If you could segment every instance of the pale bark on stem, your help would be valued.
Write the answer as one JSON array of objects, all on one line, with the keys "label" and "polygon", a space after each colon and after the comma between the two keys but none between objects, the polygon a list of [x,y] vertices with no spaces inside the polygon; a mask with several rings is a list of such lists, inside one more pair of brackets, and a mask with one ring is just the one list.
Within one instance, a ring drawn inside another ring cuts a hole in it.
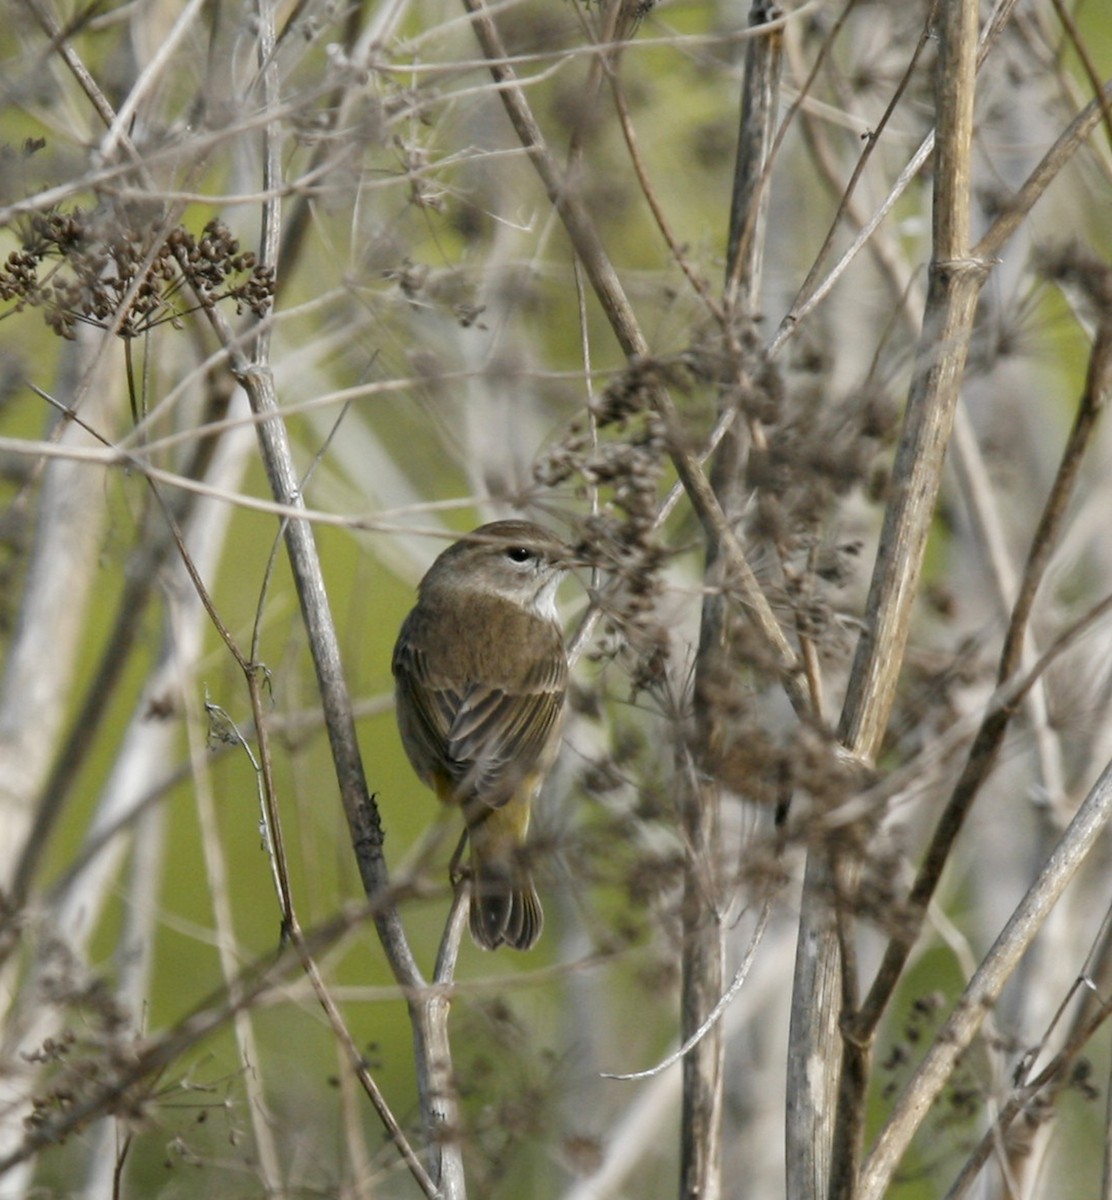
[{"label": "pale bark on stem", "polygon": [[[868,761],[878,748],[890,709],[937,488],[937,482],[969,340],[976,303],[990,261],[1087,134],[1097,125],[1112,84],[1077,116],[1031,174],[1011,204],[977,246],[967,252],[973,71],[963,44],[975,37],[975,11],[962,12],[956,3],[944,10],[947,22],[940,65],[954,81],[967,80],[966,97],[942,86],[935,197],[934,255],[919,359],[894,478],[901,489],[886,515],[866,627],[854,666],[841,732],[849,748]],[[854,1062],[843,1066],[836,1145],[842,1153],[857,1152],[860,1145],[871,1042],[880,1014],[871,995],[869,1020],[856,1023],[844,1045]],[[834,1172],[844,1194],[857,1196],[855,1163],[846,1159]],[[965,18],[962,30],[951,33],[953,20]],[[934,406],[917,413],[928,398]],[[949,54],[960,58],[947,67]]]},{"label": "pale bark on stem", "polygon": [[[769,357],[775,357],[813,309],[827,297],[853,260],[872,239],[901,196],[919,175],[935,148],[936,130],[931,130],[916,150],[877,209],[855,235],[850,246],[840,255],[838,261],[821,280],[816,277],[810,279],[811,288],[804,284],[769,345]],[[981,66],[1008,24],[1017,0],[998,0],[987,20],[978,46],[977,67]],[[986,254],[979,257],[992,257]]]},{"label": "pale bark on stem", "polygon": [[[695,668],[693,701],[698,757],[706,771],[682,770],[679,776],[684,779],[682,816],[685,850],[682,920],[681,1042],[686,1043],[702,1028],[722,995],[724,983],[724,937],[719,856],[721,794],[714,778],[713,758],[718,740],[716,690],[729,649],[729,579],[724,570],[720,537],[708,531],[704,575],[710,589],[703,603]],[[748,41],[728,250],[726,298],[743,321],[751,320],[760,286],[769,163],[777,107],[782,33],[779,28]],[[721,1167],[724,1071],[724,1038],[719,1022],[684,1055],[680,1163],[680,1197],[716,1200],[722,1193]],[[713,458],[710,482],[716,502],[728,520],[736,521],[744,508],[742,423],[732,421]],[[750,28],[757,29],[778,15],[773,5],[758,0],[750,10]],[[744,383],[740,377],[723,402],[733,404]]]},{"label": "pale bark on stem", "polygon": [[[384,835],[377,806],[368,790],[336,634],[311,525],[305,518],[287,520],[284,536],[314,665],[342,801],[364,889],[372,901],[375,924],[395,978],[406,990],[413,1028],[417,1082],[426,1135],[429,1172],[446,1200],[465,1197],[447,1027],[447,1001],[427,988],[407,942],[396,905],[389,899],[388,876],[383,850]],[[255,414],[270,416],[256,426],[260,447],[274,499],[295,510],[303,506],[286,428],[280,417],[271,370],[263,365],[232,360]],[[234,347],[234,337],[225,330],[225,346]],[[219,313],[208,313],[220,325]]]},{"label": "pale bark on stem", "polygon": [[[342,802],[365,893],[374,903],[374,921],[394,976],[406,990],[413,1024],[416,1074],[426,1135],[429,1171],[446,1200],[457,1200],[466,1194],[453,1112],[445,1120],[443,1096],[454,1098],[446,1033],[447,1005],[428,992],[407,941],[396,906],[387,900],[388,876],[383,850],[384,835],[378,808],[368,790],[336,633],[311,523],[295,517],[285,522],[284,538],[314,666]],[[262,330],[254,342],[252,359],[245,357],[239,340],[218,311],[206,305],[205,312],[225,347],[233,373],[245,390],[253,413],[260,418],[257,428],[259,447],[272,493],[278,502],[303,513],[304,503],[286,428],[278,405],[273,374],[269,364],[269,342]],[[264,0],[260,7],[260,58],[269,108],[273,111],[279,103],[273,81],[273,13]],[[266,187],[260,259],[274,268],[280,237],[280,208],[272,187]],[[276,131],[267,125],[264,150],[266,182],[272,186],[278,171]],[[445,1044],[435,1059],[426,1051],[441,1040]],[[437,1023],[445,1027],[438,1039]]]},{"label": "pale bark on stem", "polygon": [[[694,770],[677,770],[683,794],[682,821],[685,845],[682,921],[681,1039],[685,1042],[702,1026],[722,995],[724,974],[724,932],[719,901],[719,871],[720,793],[713,779],[701,783]],[[721,1167],[724,1069],[724,1037],[718,1022],[684,1055],[681,1111],[679,1196],[684,1200],[718,1200],[722,1193]],[[724,646],[717,639],[717,624],[704,613],[704,631],[712,641],[700,642],[699,659],[705,666],[708,657],[717,660]]]},{"label": "pale bark on stem", "polygon": [[[903,659],[944,458],[965,365],[976,303],[985,273],[982,263],[969,257],[969,204],[978,7],[974,0],[950,0],[942,6],[937,84],[938,109],[933,216],[933,248],[926,312],[867,605],[865,625],[854,660],[838,735],[843,744],[859,761],[872,762],[886,728]],[[833,1128],[826,1112],[801,1113],[811,1124],[812,1149],[806,1150],[807,1129],[795,1129],[788,1157],[814,1155],[814,1162],[800,1182],[816,1188],[809,1196],[854,1196],[864,1122],[864,1100],[869,1071],[869,1045],[842,1039],[840,1010],[829,1003],[834,996],[856,997],[856,979],[837,981],[845,969],[838,946],[853,943],[852,913],[830,910],[834,896],[853,896],[855,865],[831,860],[809,864],[802,911],[789,1059],[820,1076],[808,1082],[812,1101],[827,1106],[836,1096],[837,1114]],[[823,1159],[830,1163],[829,1178],[823,1176]]]},{"label": "pale bark on stem", "polygon": [[[769,184],[782,68],[783,30],[778,23],[761,35],[747,41],[738,146],[729,227],[725,297],[729,308],[751,318],[759,312],[765,232],[770,190]],[[749,14],[749,28],[756,31],[781,16],[775,5],[767,0],[755,0]]]}]

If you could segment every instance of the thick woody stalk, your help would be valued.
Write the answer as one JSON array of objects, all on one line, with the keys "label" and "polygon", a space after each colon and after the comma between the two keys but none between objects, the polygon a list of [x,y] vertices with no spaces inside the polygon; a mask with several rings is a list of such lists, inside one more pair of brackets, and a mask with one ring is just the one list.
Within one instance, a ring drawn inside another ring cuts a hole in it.
[{"label": "thick woody stalk", "polygon": [[[977,60],[978,6],[975,0],[949,0],[941,5],[936,91],[938,109],[932,220],[933,249],[924,322],[868,600],[865,625],[854,660],[839,732],[842,742],[861,762],[872,763],[881,745],[895,695],[953,419],[966,363],[977,299],[986,273],[984,263],[970,256],[970,207],[974,88]],[[831,1168],[831,1195],[838,1199],[855,1195],[865,1116],[865,1094],[870,1071],[871,1039],[846,1039],[843,1050]],[[852,894],[854,866],[835,862],[832,867],[841,895]],[[837,912],[842,945],[853,936],[851,911]],[[842,994],[856,996],[856,980],[848,980]]]}]

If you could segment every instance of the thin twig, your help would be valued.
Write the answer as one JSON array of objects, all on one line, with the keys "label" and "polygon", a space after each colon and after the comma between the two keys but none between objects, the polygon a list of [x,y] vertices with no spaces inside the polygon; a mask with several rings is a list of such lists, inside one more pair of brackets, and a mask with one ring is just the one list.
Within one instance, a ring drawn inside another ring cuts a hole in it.
[{"label": "thin twig", "polygon": [[[650,357],[650,349],[586,205],[566,180],[551,152],[512,68],[508,65],[504,44],[483,0],[463,0],[484,53],[504,108],[580,258],[621,349],[632,359]],[[801,712],[809,711],[810,702],[806,682],[795,653],[787,639],[696,457],[687,447],[675,406],[663,387],[652,384],[649,398],[670,432],[669,453],[683,487],[707,533],[719,540],[730,584],[737,589],[739,602],[781,669],[784,686],[794,706]]]},{"label": "thin twig", "polygon": [[1112,147],[1112,112],[1106,90],[1102,85],[1099,74],[1073,16],[1062,0],[1052,0],[1055,12],[1062,24],[1072,48],[1077,55],[1095,97],[1099,99],[1101,106],[1101,117],[1109,144]]},{"label": "thin twig", "polygon": [[983,261],[990,261],[996,258],[1053,181],[1057,178],[1068,161],[1104,119],[1112,100],[1112,79],[1100,91],[1073,120],[1056,140],[1000,215],[971,252],[973,258]]},{"label": "thin twig", "polygon": [[[927,14],[918,40],[907,65],[875,129],[870,129],[864,147],[840,196],[838,206],[823,242],[781,325],[781,332],[799,323],[838,279],[841,272],[837,267],[827,275],[820,288],[819,281],[839,228],[853,201],[857,185],[874,152],[881,143],[881,138],[913,77],[923,51],[934,39],[934,22],[939,0],[935,0]],[[774,354],[779,347],[779,333],[768,353]],[[843,22],[853,4],[848,4],[838,19]],[[848,259],[844,257],[838,266],[848,265]]]},{"label": "thin twig", "polygon": [[[768,355],[775,358],[800,326],[803,320],[829,293],[895,206],[908,187],[919,175],[935,148],[936,133],[933,129],[927,134],[873,215],[861,229],[826,277],[799,307],[795,307],[786,315],[769,345]],[[1017,0],[999,0],[986,22],[978,47],[977,63],[978,69],[1006,27]],[[974,258],[992,257],[982,247],[977,248]]]},{"label": "thin twig", "polygon": [[966,1050],[1052,908],[1094,846],[1112,814],[1112,766],[1108,767],[1086,798],[1045,865],[986,956],[894,1106],[862,1170],[856,1200],[879,1200],[886,1193],[898,1164],[927,1112],[950,1076],[957,1058]]},{"label": "thin twig", "polygon": [[[908,898],[908,924],[889,943],[861,1011],[853,1017],[854,1037],[871,1038],[900,978],[927,907],[937,887],[943,869],[974,800],[995,761],[1018,700],[987,710],[971,747],[962,773],[937,825]],[[1001,688],[1015,677],[1034,601],[1060,534],[1062,524],[1089,443],[1112,386],[1112,323],[1102,323],[1091,353],[1086,386],[1051,489],[1032,540],[1019,591],[1005,637],[997,673],[997,685]]]},{"label": "thin twig", "polygon": [[650,1078],[663,1072],[690,1053],[719,1021],[745,983],[771,914],[771,898],[766,898],[762,903],[755,926],[744,954],[730,983],[704,1021],[681,1046],[653,1066],[636,1072],[626,1073],[615,1073],[603,1072],[601,1077],[621,1081],[632,1081]]}]

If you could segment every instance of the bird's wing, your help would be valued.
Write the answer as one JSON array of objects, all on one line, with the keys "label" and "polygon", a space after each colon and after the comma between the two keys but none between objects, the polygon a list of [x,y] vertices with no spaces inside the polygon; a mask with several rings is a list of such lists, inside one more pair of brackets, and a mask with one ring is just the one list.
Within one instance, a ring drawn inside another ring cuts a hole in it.
[{"label": "bird's wing", "polygon": [[395,651],[393,666],[396,683],[412,716],[408,731],[422,742],[426,760],[437,764],[460,795],[461,802],[474,797],[490,807],[499,807],[512,797],[515,787],[537,767],[562,716],[567,669],[562,654],[545,656],[511,686],[470,681],[460,684],[434,668],[425,653],[414,647],[404,628]]},{"label": "bird's wing", "polygon": [[539,766],[550,747],[553,731],[562,718],[567,667],[561,662],[540,666],[517,687],[511,688],[472,684],[461,698],[450,729],[447,744],[449,757],[460,769],[459,782],[486,805],[497,808],[508,801],[519,783]]}]

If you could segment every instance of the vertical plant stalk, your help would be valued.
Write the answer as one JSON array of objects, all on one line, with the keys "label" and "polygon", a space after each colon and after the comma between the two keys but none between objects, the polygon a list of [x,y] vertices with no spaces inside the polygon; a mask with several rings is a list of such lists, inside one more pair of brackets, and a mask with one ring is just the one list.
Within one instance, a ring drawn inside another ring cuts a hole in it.
[{"label": "vertical plant stalk", "polygon": [[729,308],[751,319],[759,308],[759,290],[762,277],[764,238],[769,198],[769,178],[782,70],[783,32],[778,7],[769,0],[754,0],[747,23],[753,32],[775,21],[774,27],[748,39],[729,227],[725,297]]},{"label": "vertical plant stalk", "polygon": [[[1008,206],[977,245],[962,255],[968,236],[969,145],[973,76],[963,42],[974,37],[976,13],[961,11],[955,1],[945,8],[940,69],[938,140],[934,222],[935,249],[919,358],[894,475],[896,483],[906,478],[908,432],[918,432],[912,454],[936,456],[940,467],[944,412],[935,419],[914,420],[913,406],[920,397],[942,407],[952,391],[948,410],[951,417],[967,348],[976,298],[987,276],[987,266],[1105,113],[1112,82],[1077,115],[1031,173]],[[895,683],[894,675],[881,683],[885,641],[891,661],[901,659],[906,636],[906,615],[901,638],[897,619],[873,620],[874,603],[906,593],[908,608],[919,576],[917,564],[913,581],[890,564],[884,580],[877,571],[870,594],[869,621],[856,658],[842,727],[847,744],[860,758],[871,759],[879,743]],[[1104,400],[1107,383],[1107,329],[1100,329],[1094,348],[1086,391],[1055,488],[1037,530],[1001,660],[1001,679],[1014,673],[1033,598],[1077,467],[1080,453]],[[892,944],[860,1013],[845,1013],[846,1053],[853,1061],[843,1067],[835,1144],[844,1155],[860,1153],[869,1049],[910,947]],[[936,831],[911,897],[912,906],[927,904],[964,816],[990,766],[1015,705],[987,715],[955,791]],[[915,537],[906,534],[888,508],[877,564],[897,548],[922,558],[927,526]],[[901,491],[909,525],[915,515],[914,494],[928,486],[932,476],[918,472]],[[852,1190],[857,1172],[843,1160],[840,1182]],[[921,1120],[925,1108],[914,1119],[906,1112],[892,1118],[889,1128]],[[931,332],[938,341],[937,365],[932,365]],[[873,1161],[890,1151],[878,1145]],[[930,503],[937,491],[937,473]]]},{"label": "vertical plant stalk", "polygon": [[[466,1194],[460,1150],[447,1030],[447,1003],[427,989],[405,937],[396,905],[387,899],[388,875],[383,851],[384,833],[377,805],[368,790],[336,633],[311,524],[305,519],[289,519],[284,526],[284,537],[314,666],[341,797],[364,890],[373,903],[375,925],[393,973],[406,992],[413,1031],[418,1092],[425,1129],[430,1173],[445,1200],[461,1200]],[[204,309],[226,349],[233,370],[258,418],[257,436],[271,492],[279,503],[301,510],[305,508],[288,436],[278,405],[266,331],[258,330],[250,360],[222,315],[209,304]],[[270,122],[264,128],[264,201],[260,260],[274,268],[280,240],[280,208],[277,187],[279,169],[276,131]],[[275,112],[278,104],[274,58],[273,11],[267,0],[260,0],[259,58],[268,108]]]},{"label": "vertical plant stalk", "polygon": [[[632,357],[649,355],[650,349],[588,209],[560,170],[531,111],[484,0],[463,0],[509,119],[560,218],[623,352]],[[780,668],[782,682],[797,712],[810,712],[810,700],[797,655],[784,634],[736,538],[728,512],[681,435],[670,438],[670,454],[681,483],[707,534],[709,570],[713,566],[725,594],[739,603]],[[684,899],[685,953],[683,1016],[685,1033],[698,1029],[722,993],[721,932],[704,868],[713,858],[715,804],[702,787],[690,787],[685,810],[688,863]],[[712,1030],[685,1059],[683,1148],[681,1152],[681,1194],[711,1200],[720,1195],[721,1047],[719,1031]],[[672,401],[662,386],[651,388],[651,402],[674,436],[681,428]],[[779,56],[779,40],[759,51],[752,77],[768,86],[775,74],[763,54]],[[754,232],[745,254],[758,256],[747,261],[746,295],[756,292],[754,270],[759,268],[759,239]],[[736,459],[718,447],[721,476],[737,480]],[[717,616],[702,634],[703,645],[717,649]],[[763,182],[764,154],[757,152],[754,179]],[[767,147],[767,133],[756,135],[752,147]],[[751,194],[757,195],[761,182],[750,182]],[[761,102],[770,115],[774,107],[768,98]],[[699,852],[710,840],[711,857]],[[767,5],[756,4],[755,12],[771,11]]]},{"label": "vertical plant stalk", "polygon": [[[868,599],[864,630],[857,646],[838,734],[843,744],[860,762],[872,762],[881,744],[893,704],[939,486],[943,462],[967,356],[977,298],[985,273],[984,264],[969,253],[969,209],[974,87],[977,58],[978,8],[975,0],[947,0],[941,5],[936,91],[938,111],[932,219],[932,257],[924,321]],[[818,1112],[808,1114],[815,1135],[826,1143],[814,1151],[817,1161],[829,1155],[829,1183],[816,1171],[808,1195],[840,1198],[854,1196],[863,1135],[871,1043],[841,1037],[839,1013],[830,1003],[839,992],[852,1006],[858,986],[838,948],[853,945],[853,923],[848,903],[837,907],[834,897],[852,900],[857,866],[830,858],[809,863],[802,913],[789,1056],[820,1078],[812,1079],[810,1101],[825,1103],[836,1094],[837,1113],[833,1131]],[[803,1152],[798,1128],[788,1156]]]},{"label": "vertical plant stalk", "polygon": [[878,552],[867,605],[866,623],[855,654],[840,731],[842,742],[859,758],[871,762],[880,745],[892,706],[939,485],[943,461],[966,360],[977,298],[986,272],[985,262],[969,255],[969,207],[977,19],[977,5],[970,0],[951,0],[943,6],[937,74],[938,112],[932,219],[933,248],[924,321]]},{"label": "vertical plant stalk", "polygon": [[[684,770],[677,761],[676,779],[682,791],[681,817],[684,845],[683,891],[681,909],[682,946],[681,1039],[685,1044],[705,1023],[722,994],[724,972],[724,935],[720,894],[720,789],[714,780],[693,769]],[[680,1200],[719,1200],[722,1194],[721,1166],[724,1068],[724,1041],[721,1023],[717,1022],[683,1057],[680,1144]],[[717,665],[725,648],[723,603],[711,614],[704,610],[696,668],[695,724],[699,739],[705,732],[705,706],[698,700],[699,680]],[[717,573],[708,547],[708,584]]]},{"label": "vertical plant stalk", "polygon": [[[987,713],[971,746],[963,771],[937,824],[907,901],[908,917],[904,931],[889,942],[871,988],[855,1020],[857,1037],[871,1037],[902,973],[952,847],[960,831],[974,799],[996,759],[1011,717],[1019,709],[1019,697]],[[1099,326],[1089,362],[1086,385],[1060,462],[1059,469],[1035,532],[1001,653],[997,677],[998,689],[1015,680],[1020,669],[1023,643],[1036,596],[1059,536],[1088,445],[1112,390],[1112,321],[1105,321]]]},{"label": "vertical plant stalk", "polygon": [[[825,1143],[810,1133],[815,1110],[829,1110],[837,1091],[830,1067],[824,1070],[819,1065],[835,1063],[841,1048],[835,999],[839,991],[836,937],[828,905],[834,886],[826,863],[814,856],[809,860],[797,954],[797,967],[788,1073],[788,1154],[789,1194],[795,1196],[825,1196],[825,1174],[815,1156]],[[1066,128],[968,257],[969,288],[979,289],[985,276],[977,276],[977,264],[991,263],[1065,165],[1107,112],[1112,84],[1108,83]],[[893,946],[890,950],[860,1014],[848,1013],[847,1033],[851,1040],[870,1040],[910,948]],[[1010,13],[1010,4],[1001,3],[986,28],[978,56],[979,66]],[[994,713],[987,715],[984,737],[994,742],[1007,723]],[[915,891],[931,895],[941,863],[932,863]],[[932,270],[931,313],[939,295],[937,270]],[[971,762],[966,769],[981,780],[985,774],[983,761]],[[917,371],[914,395],[923,396],[925,380]],[[879,706],[873,708],[872,733],[879,738],[877,715]],[[859,1105],[863,1094],[858,1090],[843,1100]],[[854,1052],[861,1068],[866,1051],[859,1046]],[[875,632],[872,651],[874,662],[880,658]],[[944,328],[935,312],[933,328]],[[828,1020],[825,1035],[820,1028],[825,1014]],[[930,340],[921,343],[929,356]],[[863,749],[867,741],[862,737],[857,744]],[[903,435],[907,441],[910,419]],[[970,759],[984,758],[978,751]],[[890,585],[889,594],[899,591]]]},{"label": "vertical plant stalk", "polygon": [[[681,1043],[687,1044],[704,1025],[721,997],[724,984],[724,931],[721,917],[723,902],[719,848],[721,791],[713,775],[720,706],[717,695],[729,656],[729,574],[717,531],[708,531],[704,570],[707,592],[702,609],[694,675],[693,710],[698,764],[707,769],[677,772],[685,782],[681,815],[685,850],[682,907]],[[781,61],[781,32],[778,27],[748,41],[727,256],[726,302],[744,323],[751,321],[760,285],[769,159],[776,113]],[[724,1072],[724,1035],[718,1022],[683,1057],[679,1195],[690,1200],[717,1200],[722,1194],[721,1166]],[[719,507],[730,523],[741,517],[745,498],[742,483],[744,436],[742,422],[733,420],[724,434],[711,465],[710,485]],[[772,4],[757,0],[750,10],[749,25],[754,31],[779,15]],[[725,406],[733,406],[746,384],[742,377],[722,397]],[[738,355],[738,376],[745,374],[745,363]]]},{"label": "vertical plant stalk", "polygon": [[[315,669],[328,736],[363,885],[369,898],[385,896],[389,877],[382,851],[384,837],[380,814],[367,787],[339,647],[311,525],[307,520],[291,519],[285,523],[285,541]],[[257,434],[270,489],[277,502],[297,511],[305,508],[286,428],[279,409],[265,330],[257,333],[251,360],[244,353],[239,339],[218,310],[206,303],[205,311],[229,356],[231,368],[246,393],[253,413],[258,417]],[[278,170],[276,136],[270,124],[266,126],[264,155],[264,205],[260,260],[273,268],[280,239],[280,206],[276,187]],[[407,944],[395,907],[376,904],[376,923],[398,980],[403,984],[419,986],[423,980]],[[276,70],[273,60],[273,14],[267,0],[260,0],[260,55],[269,106],[275,110],[279,102],[270,82]]]},{"label": "vertical plant stalk", "polygon": [[[384,837],[378,809],[367,788],[336,636],[311,527],[306,520],[290,519],[284,525],[285,539],[314,664],[341,794],[364,889],[374,900],[374,919],[391,969],[406,993],[414,1026],[415,1068],[428,1140],[430,1168],[442,1187],[445,1200],[465,1196],[459,1146],[446,1133],[459,1127],[455,1119],[450,1057],[443,1053],[433,1060],[423,1054],[428,1046],[447,1037],[429,1027],[446,1014],[446,1005],[433,996],[427,1004],[421,1001],[427,990],[407,943],[393,899],[386,890],[388,879],[382,848]],[[257,422],[257,438],[272,492],[280,504],[303,512],[305,507],[280,411],[269,356],[269,324],[254,329],[253,356],[247,354],[241,339],[202,289],[195,289],[197,302],[218,337],[233,376],[244,389]],[[25,0],[52,38],[99,116],[117,134],[116,143],[136,166],[139,179],[154,188],[141,157],[116,119],[113,109],[56,23],[31,0]],[[276,112],[279,100],[273,54],[275,46],[273,12],[268,0],[259,0],[259,57],[268,112]],[[275,190],[269,190],[263,208],[260,260],[274,269],[280,242],[280,203]],[[271,121],[264,125],[264,181],[268,188],[279,178],[280,169],[275,126]],[[246,672],[258,709],[258,683],[219,623],[216,612],[205,603],[223,639]],[[185,279],[191,278],[188,262],[179,261]],[[419,1182],[429,1195],[433,1193],[415,1170]],[[199,594],[204,593],[200,578],[194,578]],[[143,281],[141,276],[134,281],[133,292]]]}]

